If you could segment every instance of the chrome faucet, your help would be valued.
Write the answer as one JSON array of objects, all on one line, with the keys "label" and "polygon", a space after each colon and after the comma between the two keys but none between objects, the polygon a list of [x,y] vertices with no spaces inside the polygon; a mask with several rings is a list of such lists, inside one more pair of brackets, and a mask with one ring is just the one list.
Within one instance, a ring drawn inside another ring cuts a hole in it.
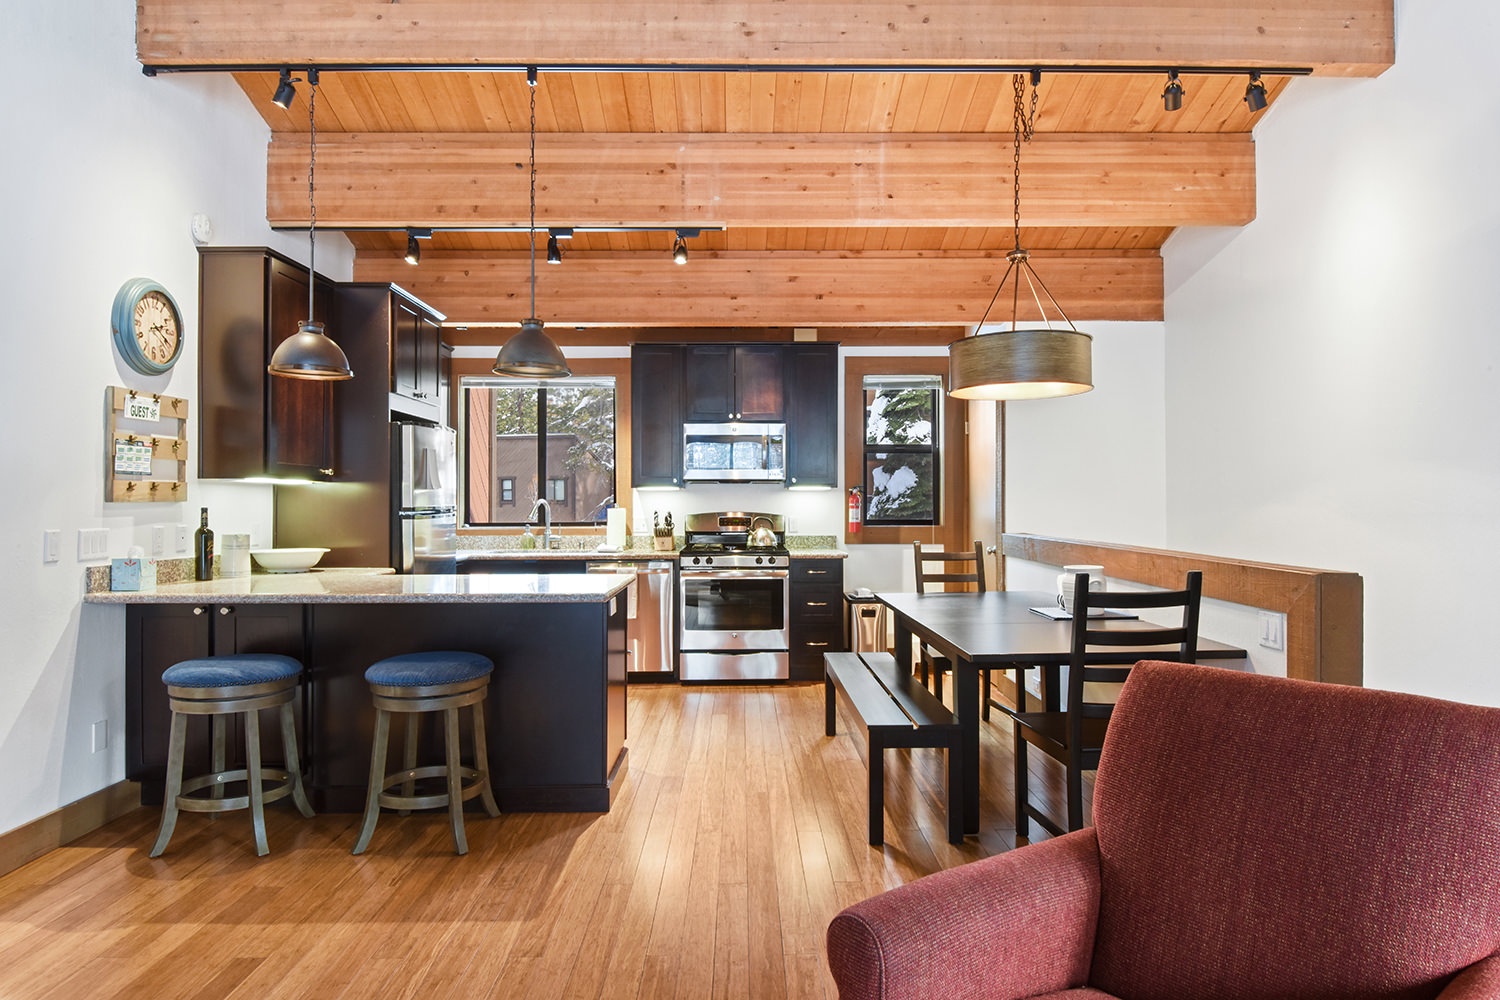
[{"label": "chrome faucet", "polygon": [[551,525],[551,517],[550,504],[545,498],[539,497],[535,502],[528,516],[528,523],[534,522],[539,508],[543,513],[543,519],[544,529],[542,543],[542,548],[549,551],[554,547]]}]

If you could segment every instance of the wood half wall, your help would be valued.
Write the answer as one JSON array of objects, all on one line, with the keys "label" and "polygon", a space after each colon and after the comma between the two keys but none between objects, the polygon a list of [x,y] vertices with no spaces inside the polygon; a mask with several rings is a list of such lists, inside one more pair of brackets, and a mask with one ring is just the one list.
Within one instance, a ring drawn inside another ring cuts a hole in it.
[{"label": "wood half wall", "polygon": [[1363,679],[1363,580],[1355,573],[1257,562],[1186,552],[1006,532],[1001,537],[1003,555],[1050,565],[1085,564],[1105,565],[1109,576],[1163,588],[1180,587],[1187,570],[1202,569],[1204,576],[1203,597],[1284,613],[1287,617],[1285,633],[1288,677],[1361,686]]}]

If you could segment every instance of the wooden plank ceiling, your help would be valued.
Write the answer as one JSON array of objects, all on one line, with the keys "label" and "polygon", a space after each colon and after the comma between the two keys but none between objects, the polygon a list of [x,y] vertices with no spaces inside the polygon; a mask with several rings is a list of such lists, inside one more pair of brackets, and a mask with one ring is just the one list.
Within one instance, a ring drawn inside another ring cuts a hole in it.
[{"label": "wooden plank ceiling", "polygon": [[[1255,213],[1253,115],[1243,102],[1247,76],[1183,72],[1183,110],[1162,109],[1163,67],[1276,67],[1339,75],[1376,75],[1394,59],[1392,0],[1274,2],[1256,9],[1228,0],[1102,5],[1066,0],[1035,4],[835,2],[536,4],[451,0],[240,3],[236,0],[139,0],[138,53],[148,69],[229,69],[270,128],[266,217],[279,228],[307,225],[307,85],[285,112],[271,102],[279,66],[319,66],[317,208],[319,228],[346,231],[356,250],[356,278],[399,283],[470,330],[458,342],[497,343],[528,313],[528,234],[482,230],[528,225],[528,87],[521,65],[543,65],[536,93],[537,227],[661,227],[649,232],[575,232],[558,267],[537,263],[537,313],[548,325],[565,342],[602,342],[659,331],[778,336],[807,325],[863,342],[947,343],[980,319],[1004,270],[1012,232],[1013,76],[994,67],[1044,65],[1033,140],[1021,149],[1021,239],[1038,273],[1075,321],[1161,318],[1161,245],[1178,225],[1243,226]],[[436,228],[415,268],[402,261],[406,227]],[[689,264],[671,263],[672,227],[713,228],[689,240]],[[1290,77],[1266,74],[1273,104]]]}]

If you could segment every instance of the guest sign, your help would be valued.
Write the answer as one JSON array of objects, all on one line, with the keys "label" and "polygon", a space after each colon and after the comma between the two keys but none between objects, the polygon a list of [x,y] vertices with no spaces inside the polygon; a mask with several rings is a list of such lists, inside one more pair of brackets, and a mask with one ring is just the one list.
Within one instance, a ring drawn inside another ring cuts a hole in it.
[{"label": "guest sign", "polygon": [[157,421],[161,419],[160,396],[142,396],[131,393],[127,396],[123,416],[132,419],[151,421]]}]

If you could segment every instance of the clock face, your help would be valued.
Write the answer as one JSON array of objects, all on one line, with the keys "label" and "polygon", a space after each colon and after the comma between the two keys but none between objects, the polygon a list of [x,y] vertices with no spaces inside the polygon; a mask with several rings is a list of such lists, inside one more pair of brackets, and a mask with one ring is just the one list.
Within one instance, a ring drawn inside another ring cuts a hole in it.
[{"label": "clock face", "polygon": [[123,360],[133,369],[146,375],[159,375],[168,372],[179,358],[183,345],[181,314],[170,294],[160,285],[143,277],[125,282],[116,295],[112,321],[113,338]]},{"label": "clock face", "polygon": [[151,290],[139,299],[133,311],[133,328],[136,341],[142,354],[151,361],[159,365],[165,365],[175,358],[181,345],[181,334],[179,322],[175,309],[164,293]]}]

